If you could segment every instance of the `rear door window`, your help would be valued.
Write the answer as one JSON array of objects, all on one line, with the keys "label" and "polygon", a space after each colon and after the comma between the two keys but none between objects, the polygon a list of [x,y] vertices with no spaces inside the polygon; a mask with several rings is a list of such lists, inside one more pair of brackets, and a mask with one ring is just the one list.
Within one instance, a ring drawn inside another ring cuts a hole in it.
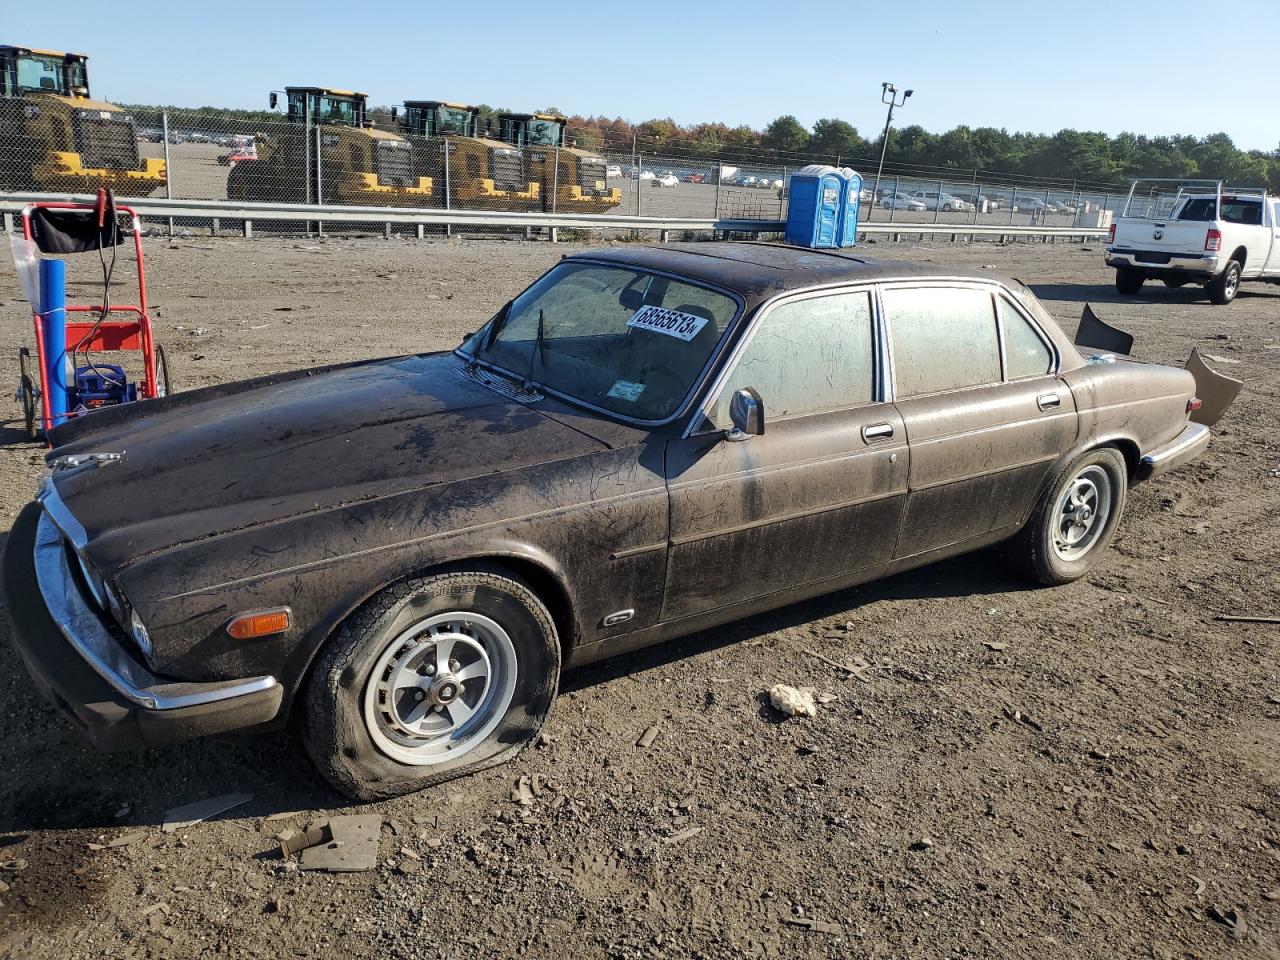
[{"label": "rear door window", "polygon": [[1005,297],[999,295],[996,299],[999,318],[1004,337],[1005,357],[1005,376],[1008,381],[1042,375],[1051,372],[1053,364],[1053,352],[1028,322]]},{"label": "rear door window", "polygon": [[899,399],[1001,382],[1000,348],[991,292],[978,288],[948,287],[926,287],[918,288],[886,287],[881,294],[892,349],[896,394]]}]

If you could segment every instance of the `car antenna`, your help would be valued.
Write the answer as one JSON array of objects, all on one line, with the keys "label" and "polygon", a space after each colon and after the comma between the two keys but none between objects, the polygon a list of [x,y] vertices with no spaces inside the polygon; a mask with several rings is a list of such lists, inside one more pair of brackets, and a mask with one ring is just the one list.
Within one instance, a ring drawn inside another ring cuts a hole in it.
[{"label": "car antenna", "polygon": [[532,376],[535,356],[541,355],[545,364],[544,346],[545,340],[544,311],[541,307],[539,311],[535,343],[530,355],[529,365],[524,384],[524,389],[529,390],[532,386]]}]

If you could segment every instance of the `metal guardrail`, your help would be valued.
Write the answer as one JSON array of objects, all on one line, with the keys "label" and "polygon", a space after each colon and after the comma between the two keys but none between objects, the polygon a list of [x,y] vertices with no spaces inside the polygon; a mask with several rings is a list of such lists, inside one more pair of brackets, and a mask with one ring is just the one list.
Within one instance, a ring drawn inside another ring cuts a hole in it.
[{"label": "metal guardrail", "polygon": [[[122,200],[146,218],[236,221],[246,236],[252,236],[254,222],[332,223],[382,223],[389,233],[392,225],[438,226],[483,228],[502,227],[540,228],[555,231],[559,229],[623,229],[660,231],[664,240],[670,231],[711,231],[731,233],[784,233],[785,221],[774,220],[635,216],[611,214],[585,214],[403,208],[374,206],[255,203],[220,200],[189,200],[152,197],[135,197]],[[1021,226],[988,224],[928,223],[868,223],[859,226],[859,236],[949,236],[953,238],[985,236],[1020,236],[1085,240],[1107,234],[1107,228]],[[0,193],[0,207],[6,232],[13,231],[13,219],[26,204],[34,202],[95,202],[92,194]]]}]

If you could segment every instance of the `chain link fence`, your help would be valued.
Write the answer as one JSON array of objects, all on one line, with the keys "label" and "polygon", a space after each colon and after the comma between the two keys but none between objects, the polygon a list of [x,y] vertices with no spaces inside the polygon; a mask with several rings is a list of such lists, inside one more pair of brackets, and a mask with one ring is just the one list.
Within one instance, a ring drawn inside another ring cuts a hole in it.
[{"label": "chain link fence", "polygon": [[[800,165],[712,162],[635,152],[593,151],[504,137],[508,127],[473,122],[462,129],[470,135],[420,135],[411,114],[360,124],[359,118],[276,115],[249,118],[200,110],[51,110],[17,98],[1,98],[0,123],[0,190],[85,193],[106,182],[122,197],[136,196],[493,211],[600,213],[657,217],[785,219],[789,179]],[[863,170],[862,220],[871,222],[1102,227],[1124,200],[1119,193],[1026,183],[975,173],[947,178],[895,175],[875,180],[874,171]],[[382,230],[382,224],[328,224],[327,229]]]}]

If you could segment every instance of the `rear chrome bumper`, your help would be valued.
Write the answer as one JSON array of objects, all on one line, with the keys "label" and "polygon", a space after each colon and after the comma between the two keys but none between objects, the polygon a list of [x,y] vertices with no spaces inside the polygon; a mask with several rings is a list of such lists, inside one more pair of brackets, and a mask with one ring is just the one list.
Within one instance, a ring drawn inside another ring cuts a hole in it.
[{"label": "rear chrome bumper", "polygon": [[1145,252],[1138,250],[1108,247],[1105,254],[1105,261],[1108,266],[1130,268],[1147,272],[1152,275],[1164,273],[1177,273],[1208,279],[1215,277],[1220,271],[1219,263],[1222,255],[1216,252],[1211,253],[1184,255],[1169,254],[1167,262],[1153,262],[1142,259]]},{"label": "rear chrome bumper", "polygon": [[178,741],[260,725],[273,719],[280,710],[283,690],[273,676],[217,682],[179,683],[155,676],[124,647],[85,598],[71,567],[67,539],[44,504],[29,504],[14,524],[4,557],[4,591],[12,638],[33,680],[52,701],[75,719],[95,745],[108,749]]},{"label": "rear chrome bumper", "polygon": [[1208,427],[1198,423],[1188,423],[1184,429],[1174,438],[1141,458],[1137,480],[1145,480],[1181,466],[1198,456],[1209,444],[1210,432]]}]

